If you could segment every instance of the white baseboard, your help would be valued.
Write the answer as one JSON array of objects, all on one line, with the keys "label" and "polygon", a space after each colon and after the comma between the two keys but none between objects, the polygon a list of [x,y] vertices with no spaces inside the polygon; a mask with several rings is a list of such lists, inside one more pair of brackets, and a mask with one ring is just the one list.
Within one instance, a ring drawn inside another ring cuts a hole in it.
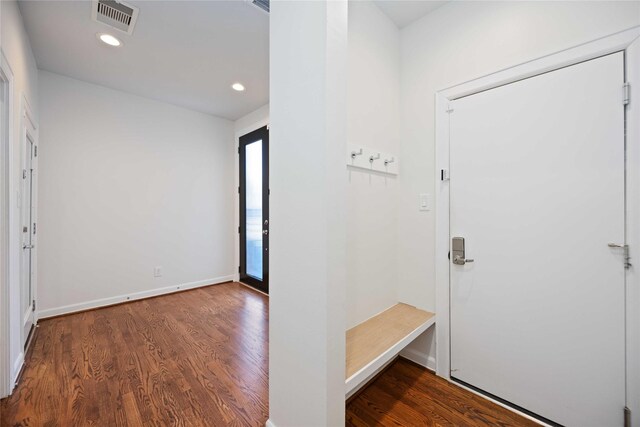
[{"label": "white baseboard", "polygon": [[431,356],[427,354],[416,350],[417,349],[406,347],[399,355],[411,361],[427,368],[435,372],[436,366],[436,362],[435,357]]},{"label": "white baseboard", "polygon": [[11,394],[16,384],[22,368],[24,363],[24,359],[25,355],[24,352],[20,352],[20,353],[14,362],[12,371],[11,376],[12,380],[10,386],[9,394]]},{"label": "white baseboard", "polygon": [[86,310],[110,305],[162,295],[184,290],[222,283],[234,280],[235,275],[224,276],[198,281],[145,291],[124,295],[105,298],[79,303],[48,309],[43,310],[38,312],[38,319],[42,320],[44,318]]},{"label": "white baseboard", "polygon": [[266,422],[265,427],[276,427],[276,426],[269,418]]}]

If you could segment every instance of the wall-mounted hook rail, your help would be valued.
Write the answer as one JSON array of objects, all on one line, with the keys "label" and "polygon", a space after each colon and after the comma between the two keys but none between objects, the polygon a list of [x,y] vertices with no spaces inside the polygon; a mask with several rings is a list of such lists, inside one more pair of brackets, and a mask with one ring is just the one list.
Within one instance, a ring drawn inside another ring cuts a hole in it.
[{"label": "wall-mounted hook rail", "polygon": [[384,174],[384,176],[397,175],[398,173],[400,160],[396,153],[382,151],[377,148],[372,148],[358,144],[349,144],[348,148],[345,153],[345,158],[346,164],[350,171],[356,171],[359,169],[366,170],[369,172],[376,172]]}]

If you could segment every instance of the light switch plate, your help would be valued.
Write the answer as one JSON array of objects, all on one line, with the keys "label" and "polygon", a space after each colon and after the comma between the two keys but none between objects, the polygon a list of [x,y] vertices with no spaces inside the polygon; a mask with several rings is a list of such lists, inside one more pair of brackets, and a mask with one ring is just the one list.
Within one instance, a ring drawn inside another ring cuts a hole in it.
[{"label": "light switch plate", "polygon": [[422,211],[430,211],[431,209],[431,204],[430,195],[426,193],[421,193],[419,196],[419,210]]}]

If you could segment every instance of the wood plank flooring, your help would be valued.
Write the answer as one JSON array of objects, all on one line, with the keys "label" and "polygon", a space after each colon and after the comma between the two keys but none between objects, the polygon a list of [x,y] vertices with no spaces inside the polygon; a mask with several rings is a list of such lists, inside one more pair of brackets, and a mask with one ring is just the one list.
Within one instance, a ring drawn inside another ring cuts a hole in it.
[{"label": "wood plank flooring", "polygon": [[[0,402],[0,426],[209,426],[264,426],[268,415],[268,298],[237,283],[228,283],[41,321],[28,356],[22,377],[12,396]],[[492,403],[465,391],[406,361],[398,361],[347,405],[347,426],[394,426],[528,426],[533,424]]]},{"label": "wood plank flooring", "polygon": [[468,426],[472,427],[481,426],[537,426],[539,425],[459,387],[437,376],[430,371],[404,359],[399,358],[373,382],[352,400],[347,405],[347,426],[361,427],[380,426],[454,426],[459,427]]},{"label": "wood plank flooring", "polygon": [[264,426],[268,413],[268,298],[235,282],[187,291],[82,313],[41,321],[20,382],[13,395],[0,403],[0,425],[8,426]]}]

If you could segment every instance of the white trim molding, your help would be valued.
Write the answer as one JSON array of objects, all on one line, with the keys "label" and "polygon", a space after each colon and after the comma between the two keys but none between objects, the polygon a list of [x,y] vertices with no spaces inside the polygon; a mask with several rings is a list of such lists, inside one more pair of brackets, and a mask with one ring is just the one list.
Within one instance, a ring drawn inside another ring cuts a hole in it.
[{"label": "white trim molding", "polygon": [[13,369],[11,381],[11,388],[13,389],[17,383],[19,377],[24,363],[24,359],[25,355],[23,350],[18,355],[13,365]]},{"label": "white trim molding", "polygon": [[43,310],[38,313],[38,318],[41,319],[102,307],[137,300],[153,297],[196,288],[225,283],[232,281],[235,277],[232,273],[231,275],[191,282],[145,291],[94,300]]},{"label": "white trim molding", "polygon": [[398,355],[430,370],[435,372],[436,368],[436,361],[435,357],[411,347],[407,347]]},{"label": "white trim molding", "polygon": [[[39,132],[38,125],[35,119],[32,108],[24,92],[21,97],[21,122],[20,126],[21,132],[20,137],[21,169],[27,170],[27,158],[32,155],[27,150],[27,139],[31,141],[34,147],[38,147],[39,143]],[[38,158],[35,154],[31,160],[31,167],[32,171],[31,182],[31,204],[29,207],[31,210],[31,222],[37,224],[38,220],[37,216],[38,212]],[[37,303],[37,271],[38,233],[32,235],[31,243],[36,249],[31,251],[29,271],[32,300]],[[24,178],[19,186],[21,205],[19,206],[20,211],[20,215],[18,219],[20,228],[24,225],[25,213],[24,209],[26,208]],[[21,321],[20,330],[20,341],[21,345],[25,344],[28,338],[25,334],[24,326],[31,315],[25,316],[22,311],[23,307],[20,305],[20,317]],[[20,294],[24,291],[23,284],[25,268],[20,264],[19,277],[19,290]],[[22,233],[20,233],[20,238],[17,242],[20,254],[19,259],[21,264],[24,260],[22,250]],[[38,316],[37,312],[33,312],[33,326],[37,325]],[[20,295],[20,301],[22,301],[22,295]]]},{"label": "white trim molding", "polygon": [[4,52],[0,48],[0,78],[6,85],[7,92],[4,96],[6,101],[7,129],[0,129],[5,134],[0,136],[0,182],[1,186],[0,191],[0,293],[0,398],[8,396],[12,389],[12,375],[11,352],[12,346],[10,328],[11,323],[10,308],[10,291],[11,275],[10,277],[12,238],[11,234],[12,186],[11,170],[12,144],[14,133],[14,110],[13,106],[14,88],[14,78],[12,70]]},{"label": "white trim molding", "polygon": [[[632,258],[640,246],[640,114],[638,110],[640,106],[640,25],[554,54],[549,55],[439,91],[435,94],[436,125],[436,276],[436,374],[450,380],[450,303],[449,299],[450,267],[448,256],[450,242],[449,229],[449,181],[441,179],[441,170],[449,171],[449,102],[461,97],[476,93],[615,52],[625,51],[626,79],[631,83],[631,101],[627,108],[626,118],[627,132],[627,242]],[[640,414],[640,276],[633,266],[627,273],[626,305],[627,325],[627,391],[626,395],[627,405],[636,419]],[[640,266],[640,260],[630,262]]]},{"label": "white trim molding", "polygon": [[626,283],[626,348],[627,352],[626,356],[627,372],[626,384],[627,406],[632,411],[632,425],[639,425],[640,413],[640,259],[637,254],[640,250],[640,36],[626,48],[625,55],[626,79],[630,84],[630,103],[626,106],[627,186],[627,205],[626,244],[629,246],[632,266],[627,270]]}]

